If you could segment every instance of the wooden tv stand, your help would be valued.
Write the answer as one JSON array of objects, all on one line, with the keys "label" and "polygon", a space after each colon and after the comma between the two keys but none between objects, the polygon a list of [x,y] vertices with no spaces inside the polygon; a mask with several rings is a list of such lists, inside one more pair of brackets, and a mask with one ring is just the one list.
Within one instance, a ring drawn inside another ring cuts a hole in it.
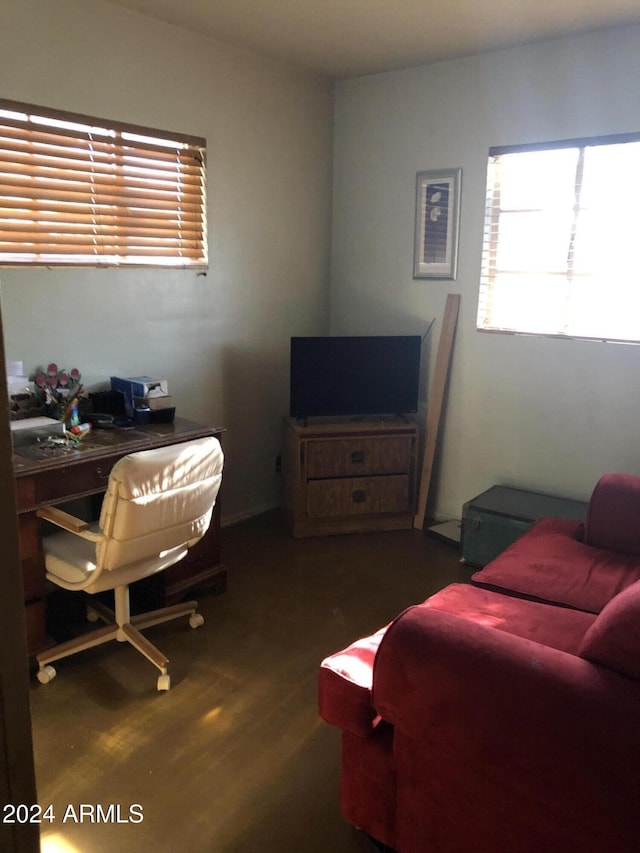
[{"label": "wooden tv stand", "polygon": [[371,421],[337,422],[303,425],[293,419],[286,418],[284,426],[283,466],[284,504],[294,537],[412,528],[415,506],[418,429],[416,425],[397,419]]}]

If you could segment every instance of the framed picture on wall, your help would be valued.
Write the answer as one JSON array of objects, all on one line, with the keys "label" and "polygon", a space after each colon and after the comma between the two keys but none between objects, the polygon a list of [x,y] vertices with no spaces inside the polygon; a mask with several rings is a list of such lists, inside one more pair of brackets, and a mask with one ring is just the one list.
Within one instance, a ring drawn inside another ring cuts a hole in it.
[{"label": "framed picture on wall", "polygon": [[416,210],[413,278],[455,279],[457,271],[458,236],[459,227],[461,180],[462,168],[448,169],[418,172],[416,182]]}]

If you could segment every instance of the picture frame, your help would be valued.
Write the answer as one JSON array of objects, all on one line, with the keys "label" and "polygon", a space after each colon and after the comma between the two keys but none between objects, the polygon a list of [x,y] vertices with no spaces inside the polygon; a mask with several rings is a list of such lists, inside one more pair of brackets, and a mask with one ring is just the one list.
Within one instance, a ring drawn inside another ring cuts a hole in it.
[{"label": "picture frame", "polygon": [[415,235],[414,242],[414,265],[413,278],[418,279],[455,279],[457,274],[457,263],[461,189],[462,168],[457,168],[417,172],[416,180]]}]

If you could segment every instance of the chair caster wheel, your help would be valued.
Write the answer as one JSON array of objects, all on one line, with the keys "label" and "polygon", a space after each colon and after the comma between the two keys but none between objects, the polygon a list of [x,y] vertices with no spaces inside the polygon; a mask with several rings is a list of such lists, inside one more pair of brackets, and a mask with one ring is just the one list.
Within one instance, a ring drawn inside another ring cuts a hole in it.
[{"label": "chair caster wheel", "polygon": [[157,691],[168,691],[170,688],[170,678],[169,674],[159,675],[157,682]]},{"label": "chair caster wheel", "polygon": [[37,673],[37,678],[39,682],[43,684],[47,684],[55,678],[56,674],[55,668],[49,665],[40,668]]},{"label": "chair caster wheel", "polygon": [[199,613],[193,613],[189,618],[189,624],[191,628],[196,629],[204,624],[204,617]]}]

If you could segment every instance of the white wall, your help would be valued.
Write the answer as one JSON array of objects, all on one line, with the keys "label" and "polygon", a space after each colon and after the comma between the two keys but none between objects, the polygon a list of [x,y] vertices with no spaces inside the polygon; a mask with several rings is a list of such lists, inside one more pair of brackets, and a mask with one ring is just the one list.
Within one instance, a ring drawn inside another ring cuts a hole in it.
[{"label": "white wall", "polygon": [[227,461],[222,504],[224,521],[252,514],[279,502],[279,484],[274,462],[280,447],[281,419],[288,409],[288,348],[290,335],[322,333],[327,330],[333,91],[329,83],[95,0],[4,0],[0,6],[0,97],[206,137],[208,145],[209,239],[210,267],[206,278],[192,272],[112,270],[1,270],[6,358],[23,360],[29,371],[47,360],[79,368],[90,386],[97,387],[112,375],[149,374],[167,379],[181,415],[225,428]]},{"label": "white wall", "polygon": [[[480,268],[487,154],[490,146],[640,130],[640,27],[629,28],[544,43],[461,60],[341,82],[337,87],[334,147],[334,197],[331,329],[334,333],[416,333],[435,317],[423,380],[426,389],[433,368],[446,294],[461,293],[461,305],[435,493],[430,509],[440,517],[460,517],[463,502],[497,482],[586,500],[599,475],[610,470],[640,473],[640,347],[480,333],[475,330]],[[416,171],[448,167],[463,168],[459,265],[457,281],[412,280]]]}]

